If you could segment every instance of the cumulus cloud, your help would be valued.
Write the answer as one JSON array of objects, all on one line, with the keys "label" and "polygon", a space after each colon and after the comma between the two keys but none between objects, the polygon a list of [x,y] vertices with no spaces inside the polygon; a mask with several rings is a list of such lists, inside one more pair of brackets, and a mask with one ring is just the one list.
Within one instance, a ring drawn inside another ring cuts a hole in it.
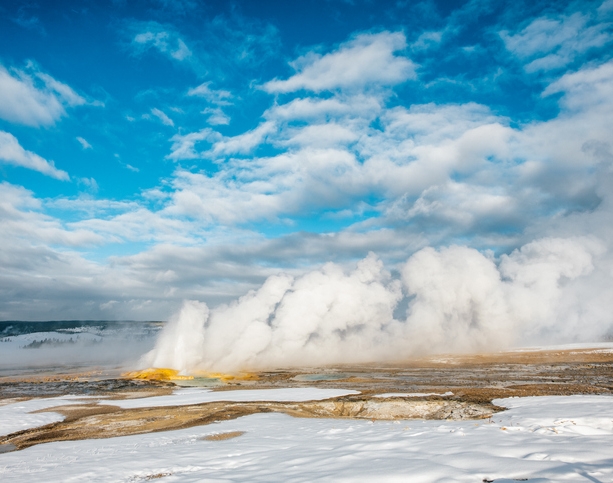
[{"label": "cumulus cloud", "polygon": [[262,87],[267,91],[273,93],[287,93],[304,89],[317,92],[328,90],[355,88],[362,88],[366,86],[378,86],[395,85],[416,77],[414,64],[410,59],[394,53],[406,49],[406,40],[404,34],[400,33],[383,32],[378,34],[362,34],[347,43],[341,44],[337,50],[322,56],[313,52],[297,59],[291,65],[298,73],[285,80],[271,80]]},{"label": "cumulus cloud", "polygon": [[[587,154],[589,146],[606,146],[613,95],[610,62],[563,75],[543,90],[543,97],[560,92],[560,114],[551,120],[511,126],[511,120],[491,112],[488,107],[476,103],[454,104],[419,104],[389,108],[385,96],[360,92],[337,92],[321,97],[301,94],[264,112],[264,120],[257,128],[235,136],[224,136],[210,128],[174,136],[170,159],[210,158],[219,162],[217,170],[206,174],[178,171],[173,187],[175,191],[165,209],[169,214],[191,216],[207,223],[248,223],[260,220],[281,220],[304,215],[337,216],[360,220],[354,227],[357,231],[391,227],[404,233],[426,233],[435,241],[446,239],[481,239],[482,246],[514,247],[525,228],[554,215],[562,217],[576,210],[593,210],[603,197],[597,193],[598,177],[597,162]],[[257,156],[259,147],[268,145],[279,152],[271,156]],[[360,221],[364,212],[372,215]]]},{"label": "cumulus cloud", "polygon": [[[488,157],[508,155],[508,143],[514,131],[500,124],[498,119],[482,106],[415,106],[409,110],[397,107],[380,118],[382,129],[372,129],[370,123],[382,109],[378,102],[359,95],[359,99],[334,99],[277,107],[266,114],[269,119],[253,130],[233,137],[224,137],[209,129],[195,133],[174,136],[171,159],[207,158],[227,160],[215,174],[179,173],[174,185],[173,204],[166,209],[170,212],[199,217],[210,222],[217,220],[236,223],[303,213],[307,210],[328,209],[349,209],[359,207],[358,201],[369,195],[384,197],[389,200],[404,196],[415,197],[434,184],[445,184],[453,171],[468,175],[486,166]],[[265,143],[283,149],[277,156],[240,158]],[[206,141],[209,145],[208,150],[196,151],[196,143]],[[311,121],[308,125],[295,125],[292,121],[305,117]],[[362,101],[372,109],[364,111]]]},{"label": "cumulus cloud", "polygon": [[16,123],[35,127],[54,124],[57,120],[66,115],[66,107],[72,107],[85,104],[85,99],[76,93],[71,87],[58,81],[49,75],[41,71],[33,64],[29,64],[25,70],[15,69],[8,70],[0,64],[0,118]]},{"label": "cumulus cloud", "polygon": [[36,171],[59,180],[69,180],[69,175],[65,171],[57,169],[54,165],[52,161],[48,161],[35,153],[24,149],[13,135],[7,132],[0,131],[0,161],[9,164],[22,167]]}]

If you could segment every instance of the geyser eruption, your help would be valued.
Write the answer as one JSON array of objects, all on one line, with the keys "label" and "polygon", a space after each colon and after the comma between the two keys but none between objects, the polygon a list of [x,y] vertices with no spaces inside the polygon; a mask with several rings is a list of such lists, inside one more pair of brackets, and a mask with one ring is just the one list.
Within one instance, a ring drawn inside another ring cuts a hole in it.
[{"label": "geyser eruption", "polygon": [[[141,359],[142,366],[175,368],[185,373],[196,370],[232,372],[240,370],[400,360],[424,353],[478,351],[500,349],[519,343],[571,340],[594,340],[611,330],[612,297],[607,299],[612,272],[594,269],[594,260],[605,253],[605,246],[594,238],[545,238],[530,243],[497,260],[471,248],[456,246],[439,249],[425,248],[412,255],[401,268],[401,278],[393,278],[372,252],[349,273],[333,262],[296,278],[285,275],[270,276],[258,290],[251,291],[232,303],[209,310],[204,303],[188,301],[161,334],[154,349]],[[406,313],[397,314],[406,305]]]},{"label": "geyser eruption", "polygon": [[198,367],[204,361],[204,354],[202,350],[204,342],[203,324],[208,316],[208,308],[206,304],[194,301],[185,301],[180,311],[169,322],[158,339],[153,350],[147,354],[149,367],[171,368],[187,373]]}]

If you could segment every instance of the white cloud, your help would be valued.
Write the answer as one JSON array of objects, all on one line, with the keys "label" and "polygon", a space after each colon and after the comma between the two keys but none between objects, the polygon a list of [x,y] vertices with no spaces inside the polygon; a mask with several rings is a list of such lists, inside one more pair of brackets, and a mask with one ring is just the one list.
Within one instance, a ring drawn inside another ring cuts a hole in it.
[{"label": "white cloud", "polygon": [[[379,100],[361,95],[329,98],[325,100],[302,99],[271,108],[265,115],[269,119],[253,130],[234,137],[224,137],[208,129],[195,133],[174,136],[171,159],[184,159],[202,157],[226,159],[215,175],[179,173],[169,212],[191,216],[208,222],[236,223],[296,215],[306,210],[321,209],[327,205],[329,209],[362,210],[364,205],[358,201],[364,196],[373,195],[393,200],[403,196],[417,197],[429,187],[440,183],[444,186],[454,172],[470,175],[482,167],[489,156],[505,156],[512,130],[500,124],[500,120],[485,107],[476,104],[442,106],[430,105],[414,106],[409,110],[401,108],[385,111]],[[247,155],[263,143],[286,150],[273,157],[241,159],[225,157]],[[208,141],[212,146],[198,152],[194,146],[200,141]],[[463,206],[475,208],[478,220],[479,203],[466,200]],[[379,115],[381,129],[373,129],[370,124]],[[484,192],[480,197],[489,202],[497,198]],[[310,120],[309,124],[296,126],[295,120]],[[467,186],[466,195],[478,192]]]},{"label": "white cloud", "polygon": [[221,135],[213,131],[209,128],[205,128],[200,131],[186,134],[187,135],[175,134],[171,139],[172,143],[171,152],[167,157],[174,160],[189,159],[195,159],[201,157],[201,154],[194,149],[197,143],[204,141],[212,142],[215,140],[220,139]]},{"label": "white cloud", "polygon": [[[584,147],[589,139],[606,144],[613,82],[609,64],[565,76],[545,90],[544,95],[563,90],[561,115],[551,120],[510,128],[508,119],[495,115],[485,106],[473,103],[441,105],[429,104],[387,108],[383,97],[338,93],[328,98],[304,97],[271,107],[264,115],[265,121],[256,128],[238,136],[226,137],[209,129],[173,138],[172,159],[209,158],[220,161],[219,170],[213,174],[178,172],[171,200],[165,209],[169,216],[185,215],[209,224],[238,224],[260,220],[277,220],[326,211],[326,216],[341,212],[350,219],[366,211],[379,214],[355,225],[356,230],[369,230],[392,226],[413,233],[423,229],[437,243],[451,236],[481,238],[481,243],[511,246],[517,242],[523,228],[551,215],[551,206],[557,206],[561,216],[571,209],[592,209],[596,200],[597,177],[592,171],[593,161],[587,161]],[[254,157],[252,153],[264,143],[280,150],[279,154],[268,157]],[[200,141],[208,143],[202,149],[197,149]],[[378,200],[369,205],[367,198]]]},{"label": "white cloud", "polygon": [[495,223],[504,224],[509,218],[514,219],[517,209],[517,201],[514,197],[497,187],[481,186],[465,183],[459,183],[452,181],[448,181],[440,185],[434,185],[424,190],[415,202],[402,197],[387,210],[386,215],[394,218],[406,220],[417,219],[423,217],[438,221],[436,223],[459,225],[468,230],[478,230],[480,224],[482,229],[487,223]]},{"label": "white cloud", "polygon": [[232,92],[225,90],[210,89],[211,81],[201,84],[194,88],[189,89],[187,95],[192,96],[203,97],[209,102],[216,105],[221,106],[226,106],[232,104],[229,100],[233,98]]},{"label": "white cloud", "polygon": [[81,145],[84,150],[88,149],[92,149],[92,147],[90,143],[88,141],[81,137],[77,136],[76,139]]},{"label": "white cloud", "polygon": [[267,91],[273,93],[284,93],[297,91],[303,89],[318,92],[329,90],[355,88],[363,88],[367,86],[378,86],[395,85],[416,77],[414,63],[406,57],[394,55],[407,47],[404,33],[383,32],[378,34],[362,34],[347,43],[341,44],[337,50],[322,56],[313,52],[297,59],[292,64],[297,73],[286,80],[271,80],[262,87]]},{"label": "white cloud", "polygon": [[26,70],[12,69],[8,70],[0,64],[0,118],[16,123],[32,126],[50,125],[66,114],[65,108],[84,104],[85,100],[67,85],[56,80],[52,77],[38,70],[33,64],[29,64]]},{"label": "white cloud", "polygon": [[92,192],[93,193],[97,193],[99,189],[99,187],[96,181],[93,177],[89,178],[84,177],[78,179],[78,183],[86,187],[88,191]]},{"label": "white cloud", "polygon": [[65,171],[57,169],[54,165],[52,161],[48,161],[33,152],[25,150],[14,136],[8,132],[0,131],[0,161],[5,163],[14,165],[37,171],[48,176],[64,181],[69,180],[69,175]]},{"label": "white cloud", "polygon": [[218,108],[207,108],[202,111],[203,114],[209,114],[209,117],[207,119],[207,123],[211,125],[228,125],[230,122],[230,117],[224,113],[222,109]]},{"label": "white cloud", "polygon": [[328,123],[324,124],[314,124],[303,127],[294,131],[290,130],[288,134],[289,139],[283,143],[287,145],[308,146],[316,148],[320,148],[329,147],[337,145],[345,145],[353,142],[358,139],[358,135],[351,128],[334,123]]},{"label": "white cloud", "polygon": [[[103,239],[98,235],[88,230],[66,230],[57,219],[42,213],[43,206],[40,200],[34,197],[30,191],[3,181],[0,185],[0,221],[2,225],[4,235],[1,240],[2,244],[7,245],[19,244],[21,242],[22,246],[30,244],[34,246],[49,245],[61,245],[73,247],[98,243]],[[14,263],[27,263],[27,259],[14,260]]]},{"label": "white cloud", "polygon": [[[176,134],[170,140],[174,142],[171,147],[171,152],[167,157],[174,160],[204,158],[216,158],[224,156],[239,154],[246,154],[250,152],[264,141],[269,134],[275,131],[275,123],[270,121],[265,121],[254,129],[245,133],[236,136],[228,137],[223,136],[209,128],[203,129],[197,132],[191,133],[184,135]],[[196,144],[205,141],[212,144],[211,148],[205,151],[197,152],[195,148]]]},{"label": "white cloud", "polygon": [[167,116],[164,112],[156,108],[151,108],[151,113],[155,116],[165,125],[174,127],[174,123],[172,119]]},{"label": "white cloud", "polygon": [[294,99],[285,104],[275,105],[264,113],[264,118],[279,122],[297,121],[322,122],[331,119],[345,119],[349,116],[372,119],[381,113],[383,108],[381,98],[361,94],[346,96],[337,94],[333,97],[327,99],[311,98],[307,97]]},{"label": "white cloud", "polygon": [[56,93],[62,102],[70,106],[75,106],[84,104],[85,100],[72,89],[69,86],[58,81],[49,75],[39,71],[35,75],[44,82],[46,88],[50,91]]},{"label": "white cloud", "polygon": [[268,135],[274,133],[276,127],[274,122],[267,121],[262,123],[254,129],[243,134],[231,137],[222,137],[214,143],[210,153],[203,154],[206,156],[222,156],[236,154],[245,154],[250,152],[257,146],[263,143]]},{"label": "white cloud", "polygon": [[193,244],[199,240],[199,231],[198,227],[182,220],[168,217],[162,212],[155,212],[138,205],[122,213],[115,213],[111,216],[104,217],[100,216],[68,224],[68,228],[75,230],[83,230],[94,233],[110,241],[153,241],[160,243]]},{"label": "white cloud", "polygon": [[443,35],[444,31],[426,31],[419,36],[416,41],[411,44],[411,48],[415,50],[424,50],[437,45],[441,42]]},{"label": "white cloud", "polygon": [[[186,163],[134,202],[121,204],[89,198],[42,200],[24,196],[17,209],[6,208],[5,219],[17,218],[3,243],[11,249],[0,256],[30,265],[15,272],[26,290],[36,290],[63,265],[63,290],[81,289],[86,300],[119,301],[107,310],[131,315],[140,306],[150,307],[139,314],[167,313],[182,298],[196,298],[216,303],[246,292],[283,268],[296,277],[323,260],[334,260],[344,266],[373,249],[396,271],[415,252],[425,247],[458,243],[507,251],[526,245],[507,261],[466,248],[427,250],[418,257],[426,271],[411,282],[417,296],[428,297],[421,289],[430,283],[438,288],[423,309],[424,318],[438,330],[450,321],[456,308],[461,330],[465,321],[499,320],[500,311],[488,303],[503,299],[513,317],[521,302],[511,307],[506,277],[519,283],[514,300],[522,301],[534,281],[543,291],[549,314],[538,327],[555,330],[547,324],[567,311],[579,322],[585,313],[599,320],[609,320],[594,307],[609,307],[606,291],[590,289],[609,286],[613,266],[608,245],[603,256],[586,242],[542,242],[543,236],[569,238],[584,232],[610,243],[612,234],[613,186],[610,128],[613,109],[613,69],[610,62],[588,66],[553,81],[542,95],[560,94],[560,113],[552,119],[523,123],[504,117],[479,104],[416,104],[404,107],[384,89],[334,89],[319,96],[311,91],[277,98],[254,129],[228,137],[210,128],[173,135],[170,159],[212,159],[214,163]],[[65,246],[81,247],[87,243],[121,243],[136,255],[111,258],[100,265],[88,263],[81,255],[66,253]],[[67,224],[41,214],[44,208],[71,210],[73,223]],[[200,91],[213,116],[221,98],[208,85]],[[329,233],[298,232],[309,227],[304,218],[325,220],[320,226]],[[343,286],[349,276],[337,266],[333,287]],[[479,280],[496,281],[493,291],[481,290]],[[349,41],[336,54],[358,48]],[[584,284],[569,279],[595,276]],[[45,307],[59,305],[50,295]],[[263,231],[259,234],[246,229],[255,225]],[[56,285],[47,294],[62,295]],[[44,247],[50,243],[62,244],[60,249]],[[484,342],[497,333],[485,331]],[[565,331],[576,323],[565,319]],[[0,277],[6,288],[13,281]],[[478,280],[463,277],[474,272]],[[312,61],[298,75],[317,63]],[[528,244],[539,239],[538,248]],[[315,278],[326,271],[315,270]]]},{"label": "white cloud", "polygon": [[420,144],[437,144],[447,139],[457,137],[468,130],[473,129],[485,124],[493,124],[502,120],[493,114],[487,106],[471,102],[464,104],[415,104],[408,108],[400,107],[386,110],[382,116],[387,131],[391,136],[398,137],[399,142],[403,139],[411,139]]},{"label": "white cloud", "polygon": [[527,72],[545,71],[562,67],[573,61],[576,56],[594,47],[601,47],[613,40],[613,36],[608,31],[609,23],[592,23],[590,16],[578,12],[568,16],[560,16],[556,18],[541,17],[533,21],[521,31],[513,35],[504,30],[500,34],[508,50],[527,62],[525,68]]},{"label": "white cloud", "polygon": [[187,94],[188,96],[205,98],[204,99],[209,103],[215,106],[206,108],[201,112],[204,114],[208,114],[207,123],[211,125],[228,125],[231,119],[222,109],[220,106],[230,106],[234,103],[230,100],[234,98],[231,92],[226,90],[218,90],[210,88],[211,82],[206,82],[196,87],[189,90]]},{"label": "white cloud", "polygon": [[568,73],[548,86],[543,92],[543,97],[561,92],[565,93],[561,102],[565,107],[574,111],[599,110],[603,108],[608,110],[613,104],[613,60],[598,66],[585,68],[573,73]]},{"label": "white cloud", "polygon": [[599,14],[606,14],[611,11],[613,11],[613,0],[606,0],[602,2],[602,3],[598,8],[598,10],[597,10]]},{"label": "white cloud", "polygon": [[132,40],[132,45],[136,50],[141,52],[152,47],[156,49],[161,53],[165,54],[178,61],[186,60],[192,56],[192,52],[177,33],[154,21],[134,24],[132,28],[145,30],[135,35]]}]

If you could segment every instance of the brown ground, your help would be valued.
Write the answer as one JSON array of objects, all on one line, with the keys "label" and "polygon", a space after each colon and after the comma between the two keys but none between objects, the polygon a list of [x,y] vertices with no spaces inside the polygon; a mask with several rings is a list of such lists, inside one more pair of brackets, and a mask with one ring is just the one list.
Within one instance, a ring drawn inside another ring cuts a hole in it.
[{"label": "brown ground", "polygon": [[[438,356],[392,365],[372,365],[265,372],[257,373],[257,380],[230,382],[215,390],[254,389],[281,387],[301,387],[340,388],[358,390],[362,394],[317,401],[294,403],[264,402],[217,402],[184,406],[131,409],[121,409],[114,405],[111,398],[96,403],[63,406],[48,409],[65,415],[64,421],[0,437],[0,449],[22,449],[36,444],[55,441],[100,438],[186,428],[263,412],[279,412],[298,417],[323,417],[369,419],[474,419],[487,418],[500,409],[490,402],[495,398],[518,396],[586,394],[613,394],[613,351],[599,350],[561,350],[557,351],[519,352],[463,356]],[[95,381],[78,379],[65,381],[0,381],[0,403],[3,398],[27,397],[34,387],[42,395],[48,395],[44,388],[53,384],[52,396],[65,384],[66,394],[85,393],[115,398],[138,397],[168,393],[172,386],[168,383],[114,379]],[[452,392],[452,396],[441,396],[374,398],[375,393],[443,393]],[[332,377],[337,379],[306,381],[300,378]],[[75,388],[89,388],[77,392]]]},{"label": "brown ground", "polygon": [[231,439],[241,436],[246,433],[243,431],[231,431],[233,432],[219,433],[204,436],[202,439],[208,441],[219,441]]}]

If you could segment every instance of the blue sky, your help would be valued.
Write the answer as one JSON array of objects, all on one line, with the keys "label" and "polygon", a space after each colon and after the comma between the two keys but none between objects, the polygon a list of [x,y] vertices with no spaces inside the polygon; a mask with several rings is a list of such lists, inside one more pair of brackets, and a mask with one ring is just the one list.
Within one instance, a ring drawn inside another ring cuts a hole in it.
[{"label": "blue sky", "polygon": [[460,245],[475,248],[495,259],[544,236],[596,236],[608,247],[609,240],[613,93],[613,0],[589,2],[411,1],[382,2],[341,0],[204,2],[193,0],[116,1],[0,2],[0,319],[128,318],[164,319],[187,297],[217,305],[260,285],[267,276],[284,271],[295,275],[330,261],[349,267],[372,251],[392,270],[421,248]]}]

